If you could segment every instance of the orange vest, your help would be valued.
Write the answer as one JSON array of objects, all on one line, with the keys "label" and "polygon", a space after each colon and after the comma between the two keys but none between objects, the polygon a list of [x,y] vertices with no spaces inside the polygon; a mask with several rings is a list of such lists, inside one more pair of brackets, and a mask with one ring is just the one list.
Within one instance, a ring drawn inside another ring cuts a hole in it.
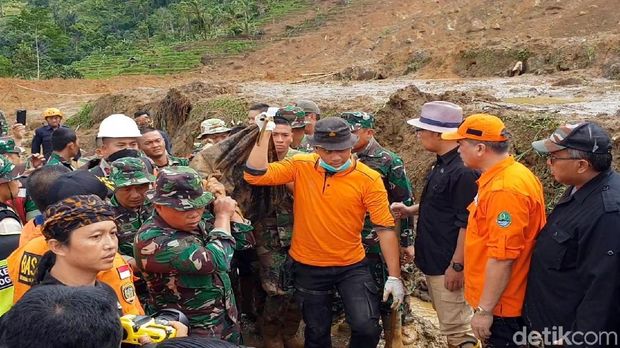
[{"label": "orange vest", "polygon": [[[17,302],[30,288],[34,280],[38,264],[42,256],[49,250],[45,240],[41,235],[31,240],[26,244],[21,246],[12,253],[8,258],[8,271],[14,287],[13,303]],[[113,288],[123,309],[123,314],[128,314],[143,315],[144,311],[136,295],[135,287],[133,283],[133,273],[130,267],[121,256],[118,252],[114,260],[113,268],[107,271],[100,272],[97,277],[98,280],[107,284]]]},{"label": "orange vest", "polygon": [[37,237],[42,236],[42,226],[34,224],[34,219],[30,219],[24,226],[21,233],[19,241],[19,247],[26,245],[29,241]]}]

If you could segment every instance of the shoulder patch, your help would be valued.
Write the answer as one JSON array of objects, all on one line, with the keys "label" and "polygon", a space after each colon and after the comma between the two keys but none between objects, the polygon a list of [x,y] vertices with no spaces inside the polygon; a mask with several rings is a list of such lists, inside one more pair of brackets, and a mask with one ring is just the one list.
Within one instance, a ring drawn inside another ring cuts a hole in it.
[{"label": "shoulder patch", "polygon": [[123,298],[127,303],[131,304],[135,301],[136,293],[134,285],[131,281],[121,286],[121,291]]},{"label": "shoulder patch", "polygon": [[510,214],[506,211],[503,211],[499,213],[496,220],[497,225],[503,228],[505,228],[511,225],[512,219]]},{"label": "shoulder patch", "polygon": [[117,271],[119,276],[119,279],[122,280],[129,278],[130,278],[131,274],[130,267],[129,265],[123,265],[119,267],[117,267]]},{"label": "shoulder patch", "polygon": [[18,282],[31,286],[34,281],[38,265],[39,262],[42,256],[27,252],[22,255],[20,262],[19,269]]}]

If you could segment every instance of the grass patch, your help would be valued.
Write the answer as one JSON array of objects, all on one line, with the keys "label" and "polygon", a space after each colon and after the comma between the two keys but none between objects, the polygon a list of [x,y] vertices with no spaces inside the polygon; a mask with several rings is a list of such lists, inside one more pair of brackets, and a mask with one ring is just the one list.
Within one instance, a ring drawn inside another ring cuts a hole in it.
[{"label": "grass patch", "polygon": [[201,60],[204,55],[214,57],[240,54],[255,48],[257,44],[251,40],[216,40],[210,41],[179,43],[172,45],[159,44],[138,50],[129,50],[114,54],[102,53],[94,54],[72,65],[87,78],[105,78],[118,75],[125,75],[146,74],[159,75],[177,73],[197,69],[202,65]]},{"label": "grass patch", "polygon": [[91,115],[91,113],[94,107],[94,103],[86,103],[76,114],[66,120],[65,124],[69,126],[74,129],[81,128],[91,128],[93,125],[93,121]]}]

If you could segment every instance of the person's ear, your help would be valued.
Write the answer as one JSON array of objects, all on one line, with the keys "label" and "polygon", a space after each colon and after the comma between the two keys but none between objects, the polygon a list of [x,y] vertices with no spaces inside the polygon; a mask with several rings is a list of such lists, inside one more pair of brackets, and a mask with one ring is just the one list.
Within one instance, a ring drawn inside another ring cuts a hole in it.
[{"label": "person's ear", "polygon": [[577,172],[578,174],[582,174],[586,172],[591,165],[587,160],[583,159],[579,159],[577,162]]},{"label": "person's ear", "polygon": [[66,255],[67,251],[67,246],[55,239],[49,239],[47,242],[49,250],[53,252],[53,253],[57,255],[62,256]]}]

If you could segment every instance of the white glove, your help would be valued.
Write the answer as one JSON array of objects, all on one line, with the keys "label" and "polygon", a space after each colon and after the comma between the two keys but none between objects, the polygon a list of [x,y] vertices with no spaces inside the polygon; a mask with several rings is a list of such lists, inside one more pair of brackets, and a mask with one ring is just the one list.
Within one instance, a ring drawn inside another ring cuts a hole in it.
[{"label": "white glove", "polygon": [[273,121],[273,116],[269,116],[266,112],[262,112],[255,117],[255,122],[261,131],[265,130],[266,131],[273,131],[275,128],[275,124]]},{"label": "white glove", "polygon": [[384,287],[383,298],[383,302],[386,302],[391,294],[393,302],[391,306],[392,310],[396,308],[402,304],[404,300],[404,287],[403,283],[401,279],[395,277],[389,276],[386,282]]}]

